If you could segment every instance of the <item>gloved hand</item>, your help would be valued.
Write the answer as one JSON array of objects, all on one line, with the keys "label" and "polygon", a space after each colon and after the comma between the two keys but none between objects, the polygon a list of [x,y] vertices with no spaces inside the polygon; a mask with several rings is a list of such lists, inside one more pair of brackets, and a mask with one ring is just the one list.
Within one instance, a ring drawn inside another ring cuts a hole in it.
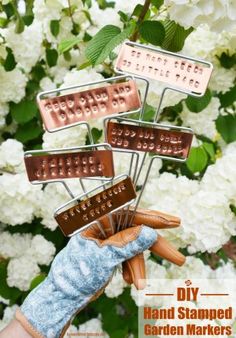
[{"label": "gloved hand", "polygon": [[148,227],[140,225],[126,229],[115,234],[104,240],[104,231],[101,231],[99,226],[93,226],[83,232],[72,237],[65,248],[56,256],[53,262],[48,277],[28,295],[20,309],[16,313],[16,319],[21,322],[26,331],[36,338],[55,338],[62,337],[70,323],[70,319],[90,302],[100,295],[109,281],[116,266],[126,260],[142,252],[150,247],[157,240],[157,233],[152,229]]},{"label": "gloved hand", "polygon": [[[132,222],[132,226],[135,226],[143,224],[148,226],[154,229],[169,229],[179,227],[181,222],[180,218],[163,213],[162,212],[144,209],[139,208],[136,212]],[[122,267],[123,277],[125,281],[129,284],[134,284],[137,289],[141,289],[145,288],[146,283],[145,282],[146,277],[144,256],[142,252],[122,263]],[[165,238],[158,234],[158,238],[156,241],[149,249],[153,253],[181,267],[185,262],[186,258],[171,245]]]},{"label": "gloved hand", "polygon": [[[137,209],[133,218],[131,226],[135,227],[143,224],[154,229],[169,229],[179,227],[181,222],[180,218],[157,211],[139,208]],[[137,289],[141,289],[145,288],[145,281],[146,277],[144,256],[143,253],[140,253],[122,263],[123,279],[129,284],[134,284]],[[154,244],[149,248],[150,251],[159,256],[179,266],[183,265],[185,261],[185,256],[176,250],[165,238],[158,234],[158,237]],[[129,224],[133,211],[130,207],[128,218],[124,213],[117,217],[117,214],[113,214],[113,225],[110,219],[106,216],[99,220],[102,224],[102,228],[106,230],[106,235],[109,236],[112,232],[117,219],[121,218],[120,224],[124,224],[125,220]]]}]

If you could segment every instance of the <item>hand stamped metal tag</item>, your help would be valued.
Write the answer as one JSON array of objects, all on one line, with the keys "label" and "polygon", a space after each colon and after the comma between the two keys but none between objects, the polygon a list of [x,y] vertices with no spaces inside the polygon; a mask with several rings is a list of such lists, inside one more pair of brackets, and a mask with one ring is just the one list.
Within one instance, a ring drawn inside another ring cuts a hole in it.
[{"label": "hand stamped metal tag", "polygon": [[34,182],[72,178],[104,176],[105,177],[113,177],[114,175],[112,150],[101,150],[79,151],[79,148],[75,148],[73,152],[71,149],[56,150],[51,151],[49,150],[45,151],[27,152],[24,159],[29,181]]},{"label": "hand stamped metal tag", "polygon": [[[92,223],[99,218],[113,211],[118,209],[124,205],[127,205],[128,202],[133,201],[136,196],[135,190],[132,181],[129,176],[118,183],[81,202],[78,203],[62,212],[59,212],[66,207],[65,206],[58,208],[54,216],[60,227],[65,236],[69,236],[73,234],[81,231],[85,229],[88,225]],[[73,202],[76,202],[75,198]]]},{"label": "hand stamped metal tag", "polygon": [[192,130],[188,128],[175,127],[145,122],[138,122],[143,125],[137,125],[124,123],[120,123],[108,121],[106,131],[107,142],[114,148],[130,149],[136,151],[149,152],[168,157],[174,157],[182,159],[187,159],[193,136]]},{"label": "hand stamped metal tag", "polygon": [[185,92],[199,97],[205,93],[213,68],[212,63],[173,53],[163,50],[127,41],[122,46],[116,62],[115,70],[120,73],[124,73],[133,74],[141,76],[166,83],[172,87],[177,89],[181,89]]},{"label": "hand stamped metal tag", "polygon": [[133,79],[123,82],[108,84],[104,86],[78,92],[79,86],[77,86],[71,94],[56,96],[45,98],[41,98],[53,93],[56,94],[65,90],[66,88],[56,90],[42,93],[38,95],[38,103],[45,127],[49,131],[55,131],[70,125],[75,125],[83,121],[87,121],[91,119],[103,117],[109,115],[120,113],[136,111],[141,107],[141,103],[137,87],[135,82]]}]

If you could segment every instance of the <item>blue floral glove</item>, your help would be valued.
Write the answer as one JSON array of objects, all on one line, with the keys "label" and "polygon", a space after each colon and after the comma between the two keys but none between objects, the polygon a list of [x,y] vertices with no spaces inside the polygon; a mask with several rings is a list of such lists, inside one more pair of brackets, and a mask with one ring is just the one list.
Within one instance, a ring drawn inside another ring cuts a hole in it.
[{"label": "blue floral glove", "polygon": [[[113,273],[116,266],[124,261],[149,248],[157,239],[157,235],[156,231],[148,227],[139,225],[119,232],[111,236],[107,233],[104,235],[98,226],[94,226],[72,237],[65,248],[56,256],[53,262],[47,278],[28,295],[20,309],[16,313],[16,317],[30,334],[34,337],[40,338],[44,337],[51,338],[63,337],[64,334],[74,315],[102,293]],[[109,237],[105,239],[100,239],[103,237]]]}]

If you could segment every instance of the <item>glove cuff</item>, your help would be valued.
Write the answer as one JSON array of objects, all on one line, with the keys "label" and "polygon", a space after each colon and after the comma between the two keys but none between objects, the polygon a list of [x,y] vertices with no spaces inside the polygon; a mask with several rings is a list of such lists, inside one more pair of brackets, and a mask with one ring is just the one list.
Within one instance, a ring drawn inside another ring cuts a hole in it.
[{"label": "glove cuff", "polygon": [[[46,338],[46,337],[36,330],[30,323],[24,315],[20,310],[21,309],[17,309],[15,315],[16,320],[18,320],[24,329],[34,338]],[[60,338],[63,338],[67,330],[71,323],[71,321],[68,321],[66,325],[64,327],[60,335]]]},{"label": "glove cuff", "polygon": [[29,334],[34,338],[45,338],[42,334],[37,331],[30,323],[24,315],[20,310],[21,309],[17,309],[15,315],[15,317],[20,323]]}]

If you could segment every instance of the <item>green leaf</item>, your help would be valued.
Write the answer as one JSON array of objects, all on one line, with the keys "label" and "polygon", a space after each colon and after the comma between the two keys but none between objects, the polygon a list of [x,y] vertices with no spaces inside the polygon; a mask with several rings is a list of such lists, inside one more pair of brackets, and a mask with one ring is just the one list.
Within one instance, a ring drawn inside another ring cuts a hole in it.
[{"label": "green leaf", "polygon": [[87,42],[91,40],[92,38],[92,36],[86,32],[85,33],[83,38],[83,42]]},{"label": "green leaf", "polygon": [[68,40],[64,40],[59,44],[58,49],[60,54],[64,53],[64,52],[68,51],[76,45],[77,45],[81,42],[82,42],[81,38],[77,37],[73,37],[75,38],[72,38]]},{"label": "green leaf", "polygon": [[91,62],[89,61],[82,63],[78,68],[78,70],[81,70],[86,68],[90,66],[91,66]]},{"label": "green leaf", "polygon": [[23,15],[23,20],[25,25],[28,26],[30,26],[32,23],[34,18],[33,15],[25,15],[24,17]]},{"label": "green leaf", "polygon": [[4,297],[6,299],[10,299],[12,304],[16,302],[17,298],[21,295],[21,291],[17,288],[13,287],[9,287],[6,281],[7,277],[7,262],[5,261],[1,261],[0,264],[0,296]]},{"label": "green leaf", "polygon": [[57,50],[55,49],[46,49],[46,59],[49,66],[52,67],[56,65],[57,64],[58,54]]},{"label": "green leaf", "polygon": [[33,121],[27,122],[27,123],[23,125],[19,125],[15,135],[15,138],[19,141],[23,143],[27,143],[27,142],[35,139],[39,137],[43,132],[42,128],[40,126],[37,122],[38,121],[31,120]]},{"label": "green leaf", "polygon": [[16,21],[15,32],[19,34],[23,32],[24,30],[25,24],[23,18],[19,15],[21,14],[17,13],[17,17]]},{"label": "green leaf", "polygon": [[12,17],[15,13],[15,11],[12,3],[10,2],[7,4],[2,6],[4,11],[7,16],[8,19]]},{"label": "green leaf", "polygon": [[71,55],[69,49],[67,52],[66,50],[63,54],[64,59],[69,62],[71,61]]},{"label": "green leaf", "polygon": [[91,130],[94,142],[94,143],[98,143],[98,142],[100,139],[102,135],[103,131],[96,128],[92,128],[92,130]]},{"label": "green leaf", "polygon": [[32,69],[31,74],[34,80],[38,81],[39,83],[41,79],[46,76],[46,73],[44,67],[39,63],[35,65]]},{"label": "green leaf", "polygon": [[139,16],[141,13],[143,9],[143,5],[139,4],[138,3],[135,7],[131,16],[134,16],[139,17]]},{"label": "green leaf", "polygon": [[190,111],[197,113],[201,111],[207,107],[210,102],[212,97],[211,93],[209,89],[207,89],[205,93],[202,97],[196,97],[188,96],[186,100],[185,101],[187,106]]},{"label": "green leaf", "polygon": [[12,103],[10,104],[10,108],[11,114],[13,118],[17,123],[22,124],[27,122],[33,119],[37,114],[37,106],[35,102],[35,100],[31,101],[29,101],[25,99],[26,100],[23,100],[19,103],[18,104]]},{"label": "green leaf", "polygon": [[56,37],[58,36],[60,29],[60,21],[58,20],[51,20],[50,23],[50,30],[53,36]]},{"label": "green leaf", "polygon": [[235,206],[232,204],[230,204],[230,208],[231,210],[234,214],[236,217],[236,206]]},{"label": "green leaf", "polygon": [[236,85],[233,87],[227,92],[223,94],[219,94],[219,97],[221,104],[222,107],[227,107],[233,104],[236,100]]},{"label": "green leaf", "polygon": [[218,131],[221,135],[225,142],[228,143],[236,141],[236,115],[233,115],[229,114],[224,116],[223,115],[219,115],[216,121],[216,127]]},{"label": "green leaf", "polygon": [[118,11],[118,13],[120,17],[121,22],[125,23],[129,21],[129,16],[125,13],[122,11]]},{"label": "green leaf", "polygon": [[46,275],[42,273],[40,274],[34,278],[31,282],[30,286],[30,290],[32,290],[42,282],[46,277]]},{"label": "green leaf", "polygon": [[118,45],[131,35],[134,29],[135,28],[133,21],[128,27],[121,32],[120,28],[112,25],[108,25],[102,28],[89,42],[85,51],[86,57],[91,61],[92,65],[97,65],[103,62],[109,55],[112,50]]},{"label": "green leaf", "polygon": [[142,23],[139,28],[139,32],[141,36],[145,41],[150,43],[154,45],[160,46],[162,43],[165,37],[165,29],[161,22],[157,21],[149,21],[147,20]]},{"label": "green leaf", "polygon": [[232,55],[227,54],[229,53],[223,52],[219,58],[218,56],[218,58],[220,62],[221,66],[227,69],[229,69],[233,67],[236,63],[236,53],[235,53]]},{"label": "green leaf", "polygon": [[215,163],[215,148],[213,143],[204,142],[202,145],[206,151],[209,155],[213,163],[214,161]]},{"label": "green leaf", "polygon": [[199,172],[201,172],[206,166],[208,162],[208,157],[206,152],[204,148],[202,147],[194,147],[192,148],[191,148],[189,156],[186,162],[186,164],[189,170],[194,173]]},{"label": "green leaf", "polygon": [[152,5],[153,5],[158,9],[163,5],[164,1],[165,0],[151,0]]},{"label": "green leaf", "polygon": [[6,27],[8,23],[8,19],[4,18],[5,17],[0,17],[0,28],[5,28]]},{"label": "green leaf", "polygon": [[10,71],[14,69],[16,65],[16,63],[14,55],[12,52],[12,50],[8,47],[6,48],[7,52],[7,56],[4,62],[4,67],[5,71]]},{"label": "green leaf", "polygon": [[171,20],[165,20],[163,23],[165,30],[165,38],[163,42],[161,47],[169,51],[176,52],[182,50],[185,40],[190,33],[192,32],[193,28],[185,29],[183,27]]}]

